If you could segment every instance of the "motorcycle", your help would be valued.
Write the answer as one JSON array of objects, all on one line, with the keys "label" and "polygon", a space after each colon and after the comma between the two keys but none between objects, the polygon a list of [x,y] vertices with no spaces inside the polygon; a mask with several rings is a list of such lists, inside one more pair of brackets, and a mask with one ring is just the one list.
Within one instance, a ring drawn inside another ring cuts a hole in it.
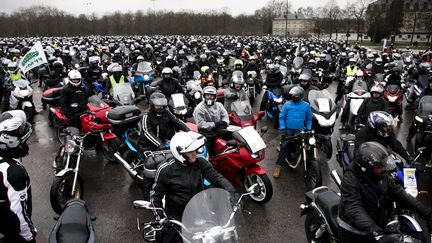
[{"label": "motorcycle", "polygon": [[[154,81],[155,77],[154,78],[153,68],[150,62],[141,62],[137,64],[137,69],[134,75],[129,75],[130,77],[129,81],[134,90],[137,94],[141,94],[146,95],[147,99],[150,97],[150,84]],[[132,72],[132,67],[130,70],[131,74]]]},{"label": "motorcycle", "polygon": [[313,189],[322,185],[322,179],[321,170],[319,164],[317,160],[317,153],[316,136],[314,131],[301,131],[301,132],[293,136],[285,138],[293,147],[292,152],[288,154],[285,160],[289,167],[295,169],[301,164],[305,165],[304,166],[304,180],[306,187],[308,191]]},{"label": "motorcycle", "polygon": [[394,85],[387,85],[385,88],[384,94],[384,98],[388,101],[389,105],[389,111],[391,115],[395,118],[398,118],[401,114],[402,116],[402,105],[403,93],[401,87],[398,85],[392,84]]},{"label": "motorcycle", "polygon": [[60,107],[60,100],[62,87],[58,87],[54,88],[51,88],[44,91],[41,98],[43,104],[48,106],[48,124],[51,128],[54,124],[54,113],[53,113],[51,108],[55,109],[55,107]]},{"label": "motorcycle", "polygon": [[148,242],[155,242],[159,239],[156,238],[157,232],[166,227],[172,227],[178,231],[183,241],[188,243],[197,242],[249,242],[248,235],[240,204],[244,197],[253,195],[260,185],[255,184],[247,189],[246,193],[242,194],[238,200],[232,205],[231,201],[233,201],[229,192],[219,188],[209,188],[198,193],[188,202],[183,213],[182,222],[173,219],[169,219],[163,208],[154,208],[150,202],[139,200],[133,202],[134,208],[160,211],[164,216],[162,219],[145,223],[141,223],[137,220],[138,226],[138,230],[142,232],[144,240]]},{"label": "motorcycle", "polygon": [[50,202],[53,209],[56,213],[60,215],[64,207],[69,199],[74,198],[83,199],[83,181],[79,173],[79,167],[84,148],[84,140],[91,132],[95,124],[94,124],[87,133],[82,136],[80,135],[80,131],[74,127],[69,127],[65,128],[65,142],[58,152],[54,162],[56,171],[55,176],[50,189]]},{"label": "motorcycle", "polygon": [[[227,140],[221,137],[215,137],[213,140],[213,147],[216,153],[214,157],[210,158],[210,162],[216,171],[223,175],[226,179],[230,181],[233,186],[238,188],[242,186],[246,189],[257,182],[259,189],[251,197],[253,201],[259,204],[264,204],[270,201],[273,193],[272,184],[265,171],[258,163],[264,159],[266,145],[258,132],[251,126],[243,128],[235,126],[229,126],[225,129],[221,129],[220,132],[233,139]],[[261,135],[267,131],[265,127],[261,129]],[[197,132],[197,127],[195,126],[190,129]]]},{"label": "motorcycle", "polygon": [[261,85],[260,80],[258,80],[256,71],[248,71],[247,74],[248,79],[246,81],[247,86],[247,90],[249,98],[250,104],[252,104],[253,106],[255,99],[256,95],[260,93],[261,89]]},{"label": "motorcycle", "polygon": [[[306,202],[300,205],[301,213],[302,216],[306,215],[305,222],[305,229],[307,242],[339,242],[338,237],[339,224],[338,219],[338,208],[340,200],[340,194],[337,193],[324,186],[306,192]],[[419,224],[411,212],[401,210],[396,203],[393,203],[392,214],[393,218],[387,224],[385,232],[402,236],[404,242],[427,242],[423,231]],[[410,167],[411,171],[404,180],[411,181],[412,187],[404,189],[409,193],[415,197],[417,196],[416,181],[412,182],[415,172]],[[341,180],[336,171],[332,171],[332,178],[340,189]],[[390,240],[382,242],[395,242]]]},{"label": "motorcycle", "polygon": [[190,80],[186,82],[186,96],[189,101],[189,105],[193,110],[202,100],[202,92],[203,92],[201,87],[197,82],[193,80]]},{"label": "motorcycle", "polygon": [[292,80],[293,84],[298,84],[298,79],[300,75],[301,74],[303,69],[302,68],[303,62],[304,64],[304,59],[301,57],[298,56],[294,58],[292,68],[290,72],[291,77],[290,79]]},{"label": "motorcycle", "polygon": [[[81,130],[84,135],[90,132],[89,140],[92,140],[88,144],[89,146],[101,143],[104,156],[110,161],[117,161],[113,154],[120,149],[120,142],[114,133],[111,132],[112,126],[108,123],[107,114],[111,109],[110,107],[97,96],[95,95],[89,97],[87,105],[89,112],[81,116]],[[69,123],[59,107],[51,107],[50,109],[59,123],[65,125],[60,125],[57,129],[57,137],[60,143],[64,144],[66,133],[66,127]]]},{"label": "motorcycle", "polygon": [[327,90],[311,90],[308,95],[308,99],[310,103],[312,109],[313,117],[312,124],[312,128],[314,129],[317,140],[317,147],[325,154],[327,159],[331,158],[333,150],[332,146],[331,137],[337,116],[337,107],[330,94]]},{"label": "motorcycle", "polygon": [[122,84],[117,84],[111,89],[113,89],[113,93],[112,98],[113,96],[113,102],[112,106],[136,105],[146,97],[142,95],[135,97],[135,95],[129,83],[124,83]]},{"label": "motorcycle", "polygon": [[431,152],[432,152],[431,148],[432,148],[429,144],[432,142],[432,108],[431,104],[432,100],[432,96],[425,96],[420,99],[413,125],[415,130],[415,150],[426,145],[428,157],[430,159]]},{"label": "motorcycle", "polygon": [[11,89],[11,93],[9,99],[9,110],[21,109],[25,112],[28,122],[32,123],[34,119],[36,112],[33,101],[33,90],[29,81],[24,79],[18,79],[20,80],[13,81],[10,87],[6,87]]},{"label": "motorcycle", "polygon": [[266,105],[265,113],[268,118],[269,119],[273,120],[274,127],[276,130],[279,126],[279,115],[281,111],[282,107],[284,103],[284,99],[282,95],[281,89],[277,88],[276,88],[272,90],[268,90],[267,94],[268,96],[268,101]]},{"label": "motorcycle", "polygon": [[361,125],[356,123],[356,119],[358,110],[365,99],[370,97],[370,93],[365,90],[366,89],[357,89],[352,92],[346,95],[346,99],[351,101],[350,102],[349,115],[347,123],[350,127],[352,131],[356,131],[360,128],[358,127]]},{"label": "motorcycle", "polygon": [[231,124],[236,126],[243,127],[252,126],[256,128],[257,121],[262,118],[265,114],[265,112],[263,111],[259,111],[258,114],[253,115],[252,112],[252,108],[249,102],[237,100],[238,101],[234,101],[231,105],[231,112],[229,115],[229,119]]},{"label": "motorcycle", "polygon": [[95,242],[95,234],[92,222],[96,218],[93,218],[89,215],[87,207],[84,201],[79,199],[70,199],[66,204],[62,212],[49,236],[48,242],[53,243],[80,242],[91,243]]}]

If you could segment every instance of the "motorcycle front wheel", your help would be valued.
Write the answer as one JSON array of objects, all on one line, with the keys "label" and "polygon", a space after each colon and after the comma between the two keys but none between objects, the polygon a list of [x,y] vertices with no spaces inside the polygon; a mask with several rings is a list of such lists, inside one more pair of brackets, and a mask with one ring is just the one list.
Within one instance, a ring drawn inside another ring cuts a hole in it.
[{"label": "motorcycle front wheel", "polygon": [[330,241],[327,236],[327,232],[325,231],[319,236],[316,235],[317,232],[321,227],[325,223],[318,213],[314,210],[310,213],[306,215],[305,222],[305,230],[307,242],[326,243],[330,242]]},{"label": "motorcycle front wheel", "polygon": [[117,161],[116,157],[113,155],[117,152],[120,152],[121,144],[120,140],[117,138],[116,138],[108,140],[105,144],[104,142],[102,151],[104,156],[109,162],[113,162]]},{"label": "motorcycle front wheel", "polygon": [[321,142],[321,146],[320,146],[322,151],[323,151],[327,159],[330,159],[332,156],[333,149],[332,147],[332,143],[330,139],[329,140],[325,140]]},{"label": "motorcycle front wheel", "polygon": [[64,207],[69,199],[74,198],[83,199],[83,183],[82,179],[78,173],[74,196],[71,193],[74,179],[74,175],[75,175],[73,171],[68,171],[62,176],[58,177],[54,177],[53,182],[51,186],[50,193],[50,202],[53,209],[59,216],[62,212]]},{"label": "motorcycle front wheel", "polygon": [[317,160],[310,160],[306,162],[307,164],[306,170],[304,176],[305,183],[306,187],[306,191],[309,191],[317,187],[322,186],[322,178],[321,171]]},{"label": "motorcycle front wheel", "polygon": [[24,107],[23,111],[24,111],[27,117],[27,121],[31,123],[33,122],[34,116],[34,107],[30,107],[26,106],[27,107]]},{"label": "motorcycle front wheel", "polygon": [[264,204],[268,202],[272,197],[273,191],[271,182],[267,175],[268,174],[249,174],[251,175],[247,175],[244,177],[243,184],[246,191],[250,186],[251,186],[257,183],[259,187],[256,192],[250,195],[251,199],[257,203],[260,204]]}]

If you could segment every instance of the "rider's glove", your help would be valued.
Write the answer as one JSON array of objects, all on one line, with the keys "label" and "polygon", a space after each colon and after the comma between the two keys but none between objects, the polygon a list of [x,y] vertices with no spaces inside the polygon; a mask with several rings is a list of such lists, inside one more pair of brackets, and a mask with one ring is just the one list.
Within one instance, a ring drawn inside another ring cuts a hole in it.
[{"label": "rider's glove", "polygon": [[215,122],[215,127],[219,129],[223,129],[227,128],[228,124],[224,121],[218,121],[220,122]]}]

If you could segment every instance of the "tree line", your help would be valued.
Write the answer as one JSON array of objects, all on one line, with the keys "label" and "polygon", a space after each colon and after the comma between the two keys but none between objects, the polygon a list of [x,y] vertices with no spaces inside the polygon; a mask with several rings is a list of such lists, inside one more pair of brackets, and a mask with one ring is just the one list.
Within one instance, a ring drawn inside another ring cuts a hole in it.
[{"label": "tree line", "polygon": [[[264,6],[251,15],[231,16],[228,9],[197,12],[182,11],[178,12],[168,11],[139,10],[134,12],[116,12],[99,16],[94,13],[87,15],[83,14],[75,15],[52,7],[40,5],[19,9],[10,14],[0,12],[0,36],[5,37],[28,36],[75,36],[98,35],[161,35],[168,34],[191,35],[223,35],[227,34],[240,35],[264,35],[271,34],[273,20],[277,17],[282,17],[287,13],[300,13],[315,22],[314,34],[319,37],[325,35],[332,38],[336,32],[349,34],[358,33],[358,38],[363,38],[360,34],[366,31],[373,41],[378,42],[384,37],[389,36],[391,32],[398,32],[402,26],[403,7],[402,0],[393,0],[388,8],[384,11],[375,11],[367,7],[374,0],[357,0],[347,4],[344,8],[339,6],[335,0],[329,0],[323,7],[301,7],[295,10],[283,0],[269,0]],[[419,25],[431,26],[432,17],[425,20],[419,19],[418,23],[414,24],[414,28]],[[427,28],[432,32],[432,27]]]}]

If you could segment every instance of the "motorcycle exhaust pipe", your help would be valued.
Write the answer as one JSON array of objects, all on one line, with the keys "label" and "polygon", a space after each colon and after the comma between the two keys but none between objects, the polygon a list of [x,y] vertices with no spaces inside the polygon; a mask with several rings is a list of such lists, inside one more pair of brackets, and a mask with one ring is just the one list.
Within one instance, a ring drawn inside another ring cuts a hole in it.
[{"label": "motorcycle exhaust pipe", "polygon": [[127,171],[133,178],[136,178],[140,180],[143,180],[143,176],[138,174],[136,171],[132,170],[132,167],[122,158],[118,152],[117,151],[114,155],[117,159]]}]

